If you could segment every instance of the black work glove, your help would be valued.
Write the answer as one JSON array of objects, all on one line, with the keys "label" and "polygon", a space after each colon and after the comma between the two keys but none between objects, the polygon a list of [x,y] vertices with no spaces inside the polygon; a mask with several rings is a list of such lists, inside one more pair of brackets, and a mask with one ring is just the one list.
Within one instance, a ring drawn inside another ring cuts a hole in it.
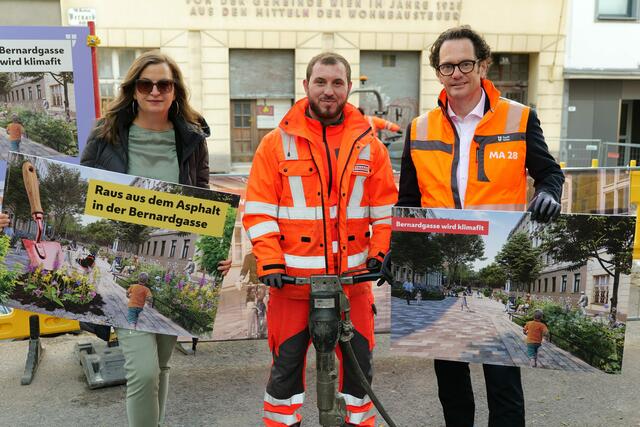
[{"label": "black work glove", "polygon": [[561,206],[554,198],[552,195],[544,191],[541,191],[530,201],[528,211],[531,212],[531,220],[546,223],[556,218],[560,214]]},{"label": "black work glove", "polygon": [[283,287],[282,275],[284,274],[280,273],[273,273],[275,274],[270,274],[263,276],[259,278],[261,282],[267,286],[271,287],[275,287],[279,289]]},{"label": "black work glove", "polygon": [[381,268],[382,277],[377,281],[377,286],[382,286],[386,282],[392,285],[394,280],[393,275],[391,269],[391,250],[385,256]]},{"label": "black work glove", "polygon": [[382,262],[375,258],[368,258],[366,264],[367,269],[371,271],[372,272],[379,272],[382,266]]}]

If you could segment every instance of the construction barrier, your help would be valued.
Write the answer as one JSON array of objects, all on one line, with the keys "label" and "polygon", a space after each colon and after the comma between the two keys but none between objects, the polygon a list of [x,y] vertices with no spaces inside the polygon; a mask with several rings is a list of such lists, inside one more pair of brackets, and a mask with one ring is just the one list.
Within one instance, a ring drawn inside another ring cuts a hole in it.
[{"label": "construction barrier", "polygon": [[[0,315],[0,340],[29,338],[30,334],[29,317],[35,313],[22,310],[11,309],[10,313]],[[39,314],[39,320],[40,332],[41,336],[77,331],[81,329],[78,321]]]}]

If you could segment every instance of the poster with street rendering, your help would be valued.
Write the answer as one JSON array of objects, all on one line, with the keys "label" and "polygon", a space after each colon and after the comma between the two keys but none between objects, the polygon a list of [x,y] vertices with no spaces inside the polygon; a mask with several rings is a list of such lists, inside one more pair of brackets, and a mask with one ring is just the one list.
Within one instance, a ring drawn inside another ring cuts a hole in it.
[{"label": "poster with street rendering", "polygon": [[238,195],[121,174],[11,152],[8,162],[3,209],[11,216],[11,224],[0,238],[0,305],[66,318],[124,328],[174,335],[210,338],[216,314],[222,279],[217,272],[218,262],[227,259],[239,201]]},{"label": "poster with street rendering", "polygon": [[629,316],[631,281],[637,271],[632,260],[636,220],[634,216],[608,215],[563,214],[549,225],[531,221],[529,213],[410,208],[394,208],[392,243],[392,269],[394,276],[391,303],[391,347],[397,353],[436,359],[571,371],[620,373],[622,364],[626,323]]},{"label": "poster with street rendering", "polygon": [[88,27],[38,27],[32,26],[12,27],[0,26],[0,188],[4,187],[3,181],[6,174],[6,161],[9,151],[77,163],[95,118],[93,98],[93,86],[90,48],[87,44]]}]

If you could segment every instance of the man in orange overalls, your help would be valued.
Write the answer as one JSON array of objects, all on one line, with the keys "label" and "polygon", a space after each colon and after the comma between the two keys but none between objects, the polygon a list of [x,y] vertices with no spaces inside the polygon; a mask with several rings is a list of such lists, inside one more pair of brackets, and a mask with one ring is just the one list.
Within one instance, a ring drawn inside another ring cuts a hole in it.
[{"label": "man in orange overalls", "polygon": [[[273,364],[265,395],[263,420],[266,426],[298,426],[302,419],[298,411],[304,400],[304,376],[306,355],[310,342],[308,327],[309,303],[309,286],[282,286],[282,274],[306,278],[314,274],[339,274],[359,268],[379,269],[389,246],[391,227],[391,207],[398,200],[388,153],[367,122],[355,107],[346,102],[351,86],[350,64],[336,53],[323,53],[313,58],[308,65],[304,87],[307,97],[297,102],[285,116],[278,127],[263,138],[256,152],[249,178],[243,223],[252,242],[260,280],[271,287],[267,313],[269,346],[273,356]],[[343,288],[351,305],[351,318],[356,331],[351,342],[360,365],[370,382],[372,378],[372,350],[374,346],[374,304],[370,282]],[[336,349],[340,362],[339,391],[348,405],[345,425],[374,426],[375,421],[373,404],[360,385],[350,362],[342,361],[342,354]]]}]

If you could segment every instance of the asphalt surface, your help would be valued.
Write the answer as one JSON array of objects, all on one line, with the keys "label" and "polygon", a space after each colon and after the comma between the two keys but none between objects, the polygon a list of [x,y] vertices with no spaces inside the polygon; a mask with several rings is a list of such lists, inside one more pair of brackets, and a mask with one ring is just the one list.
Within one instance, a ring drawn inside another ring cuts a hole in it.
[{"label": "asphalt surface", "polygon": [[[75,342],[92,340],[92,336],[83,334],[79,336],[68,335],[44,339],[44,358],[33,383],[27,387],[19,385],[27,349],[27,341],[0,343],[0,426],[126,426],[125,386],[88,390],[79,365],[72,354]],[[196,357],[174,352],[167,422],[168,426],[259,426],[264,385],[268,376],[270,357],[265,341],[240,341],[236,342],[200,343]],[[636,395],[640,378],[640,322],[629,323],[626,351],[622,375],[574,373],[546,370],[522,369],[525,390],[528,426],[640,426],[640,406]],[[375,368],[374,389],[398,426],[444,426],[431,361],[414,357],[396,356],[389,351],[389,335],[377,335],[377,348],[374,354]],[[476,426],[486,426],[487,408],[481,366],[472,364],[471,370],[476,396]],[[307,380],[307,400],[302,411],[305,426],[317,426],[313,364],[310,358]],[[378,418],[378,426],[386,425]]]}]

